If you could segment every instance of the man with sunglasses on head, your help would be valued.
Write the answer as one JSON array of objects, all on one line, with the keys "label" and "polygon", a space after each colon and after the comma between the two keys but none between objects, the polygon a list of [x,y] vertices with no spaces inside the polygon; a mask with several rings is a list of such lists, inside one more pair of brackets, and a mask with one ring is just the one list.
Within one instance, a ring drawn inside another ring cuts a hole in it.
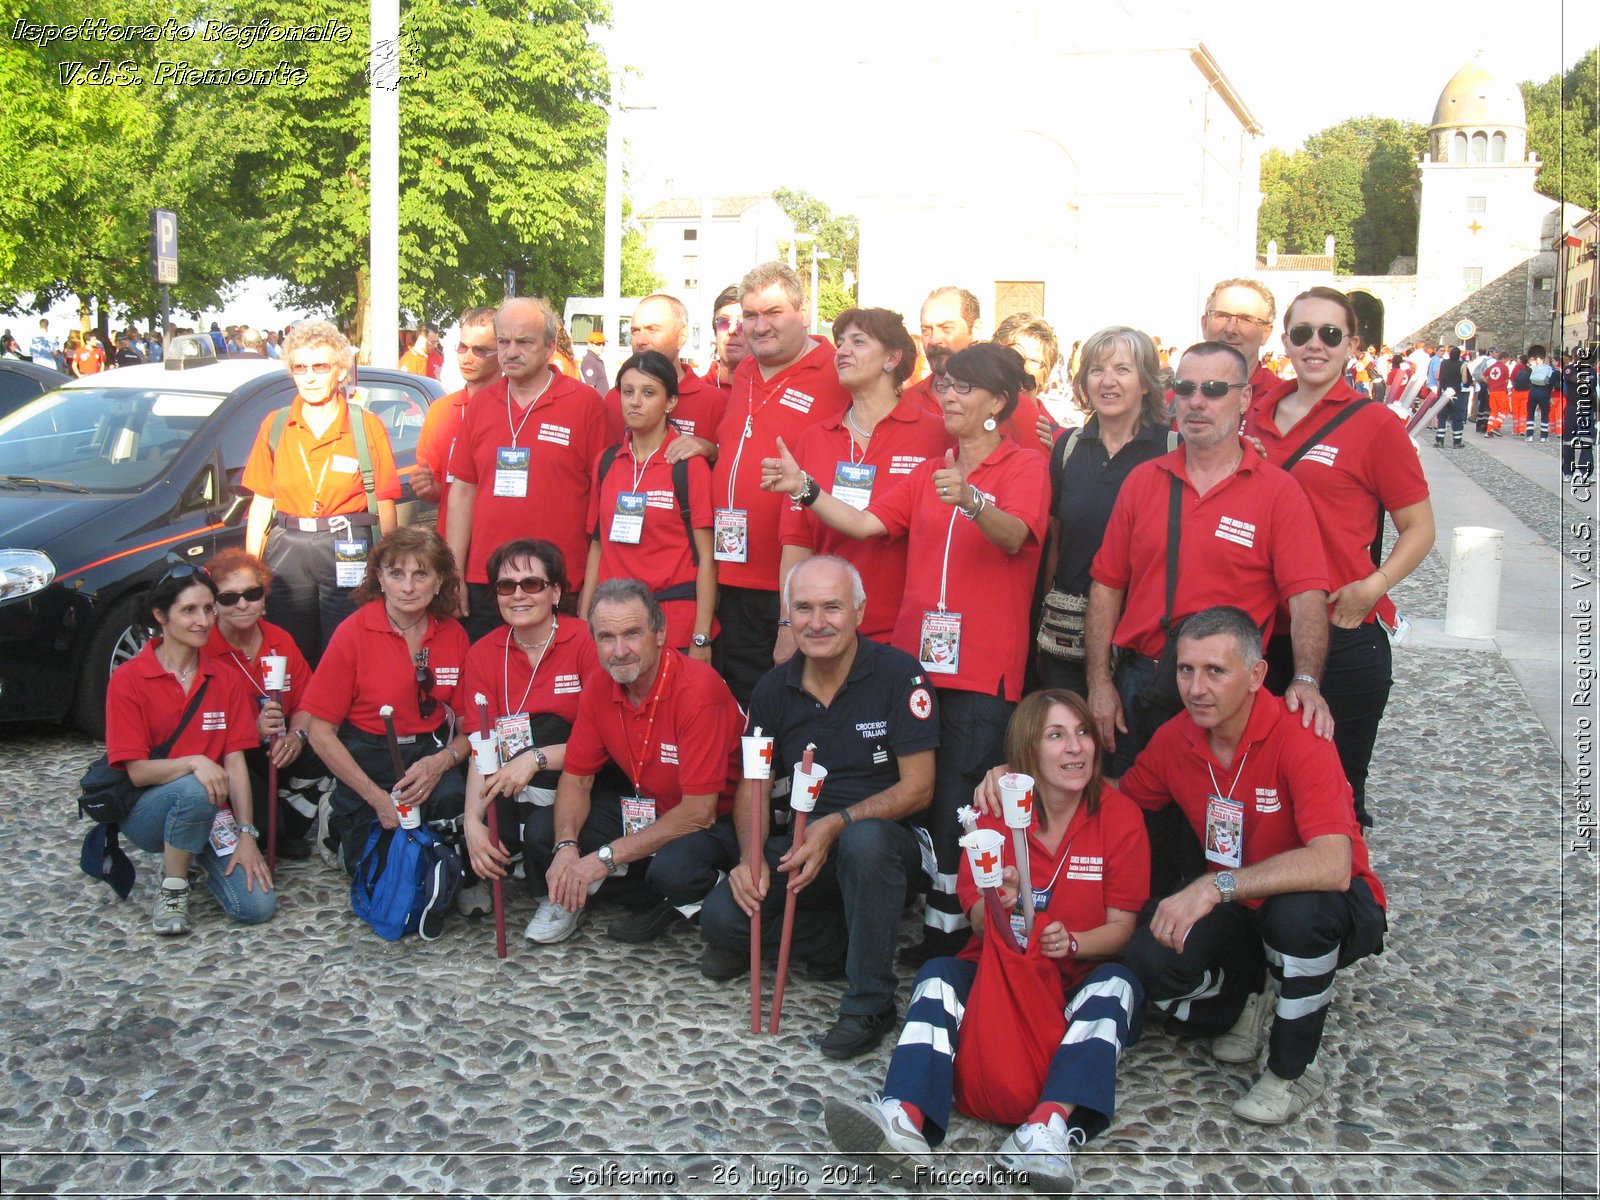
[{"label": "man with sunglasses on head", "polygon": [[[668,422],[681,436],[670,441],[662,454],[669,463],[697,454],[715,459],[717,448],[714,439],[726,404],[727,392],[694,374],[680,357],[690,335],[688,310],[680,300],[659,292],[642,300],[634,312],[631,327],[631,345],[634,355],[653,349],[676,365],[679,391]],[[608,444],[622,444],[625,430],[619,387],[613,387],[605,397]]]},{"label": "man with sunglasses on head", "polygon": [[472,397],[501,378],[494,326],[495,309],[477,306],[463,312],[459,325],[456,350],[458,365],[464,384],[462,388],[434,402],[427,413],[417,446],[416,465],[411,478],[413,490],[420,500],[438,505],[437,529],[447,530],[448,498],[453,476],[449,471],[450,456],[465,419],[466,408]]},{"label": "man with sunglasses on head", "polygon": [[[1136,467],[1120,490],[1093,566],[1085,633],[1090,707],[1111,757],[1105,772],[1112,777],[1123,775],[1158,728],[1180,710],[1172,651],[1182,618],[1213,605],[1230,604],[1246,610],[1267,637],[1281,603],[1289,608],[1295,677],[1285,694],[1288,709],[1323,737],[1331,737],[1332,722],[1318,688],[1328,640],[1326,563],[1314,515],[1301,486],[1286,472],[1269,464],[1239,436],[1241,421],[1250,404],[1249,362],[1233,345],[1205,341],[1187,349],[1179,363],[1174,383],[1177,425],[1185,440],[1176,450]],[[1160,897],[1200,870],[1199,846],[1180,821],[1152,826],[1152,896]],[[1175,580],[1167,581],[1172,533],[1177,535]]]},{"label": "man with sunglasses on head", "polygon": [[703,377],[705,382],[719,389],[726,395],[731,395],[734,375],[740,362],[749,354],[743,335],[742,307],[737,286],[731,285],[718,294],[713,306],[713,327],[715,338],[714,360]]}]

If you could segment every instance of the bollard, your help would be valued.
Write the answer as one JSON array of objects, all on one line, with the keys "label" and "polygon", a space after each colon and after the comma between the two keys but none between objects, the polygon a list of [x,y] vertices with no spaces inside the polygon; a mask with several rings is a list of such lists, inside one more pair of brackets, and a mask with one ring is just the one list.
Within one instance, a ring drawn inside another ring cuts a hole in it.
[{"label": "bollard", "polygon": [[1466,526],[1454,528],[1448,585],[1445,633],[1450,636],[1470,638],[1493,638],[1497,624],[1502,554],[1503,532],[1494,528]]}]

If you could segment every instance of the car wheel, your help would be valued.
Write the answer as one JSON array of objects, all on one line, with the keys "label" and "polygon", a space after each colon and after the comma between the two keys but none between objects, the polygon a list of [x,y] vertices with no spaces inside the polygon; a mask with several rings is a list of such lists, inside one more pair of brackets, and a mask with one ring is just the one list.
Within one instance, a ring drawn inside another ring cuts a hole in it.
[{"label": "car wheel", "polygon": [[105,701],[110,675],[119,666],[135,657],[148,640],[148,634],[139,618],[142,596],[135,595],[126,597],[112,605],[90,638],[74,703],[74,718],[81,729],[97,739],[103,739],[105,732]]}]

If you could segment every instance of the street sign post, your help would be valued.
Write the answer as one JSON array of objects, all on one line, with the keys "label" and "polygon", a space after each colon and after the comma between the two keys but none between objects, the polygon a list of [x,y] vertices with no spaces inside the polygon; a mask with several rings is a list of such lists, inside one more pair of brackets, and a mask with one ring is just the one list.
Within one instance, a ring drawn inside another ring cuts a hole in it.
[{"label": "street sign post", "polygon": [[153,268],[155,281],[161,286],[161,312],[162,334],[164,340],[170,336],[169,319],[170,303],[168,287],[178,282],[178,256],[177,217],[175,211],[153,208],[151,212],[151,231]]}]

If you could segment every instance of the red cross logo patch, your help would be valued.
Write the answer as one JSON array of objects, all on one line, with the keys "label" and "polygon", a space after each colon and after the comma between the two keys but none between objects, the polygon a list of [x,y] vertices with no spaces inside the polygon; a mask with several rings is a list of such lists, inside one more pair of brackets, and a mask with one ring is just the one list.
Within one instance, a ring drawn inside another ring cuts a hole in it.
[{"label": "red cross logo patch", "polygon": [[981,872],[987,873],[992,872],[1000,862],[999,858],[991,851],[986,851],[974,861]]},{"label": "red cross logo patch", "polygon": [[909,707],[913,716],[920,720],[927,720],[931,716],[932,708],[931,694],[925,687],[918,687],[909,695]]}]

